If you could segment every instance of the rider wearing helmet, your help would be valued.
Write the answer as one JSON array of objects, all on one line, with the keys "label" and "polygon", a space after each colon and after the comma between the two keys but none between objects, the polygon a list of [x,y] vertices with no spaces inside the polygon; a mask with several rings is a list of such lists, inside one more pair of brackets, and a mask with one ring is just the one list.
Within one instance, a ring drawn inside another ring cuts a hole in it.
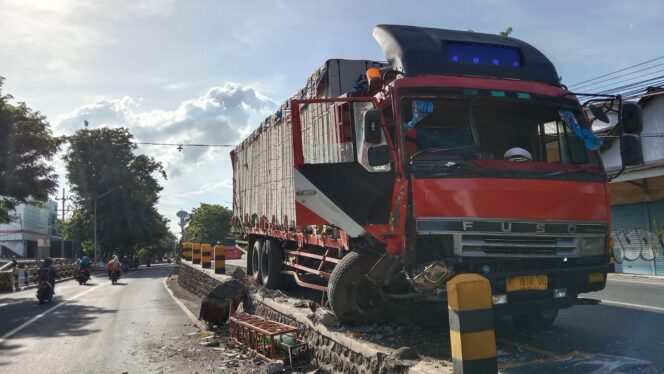
[{"label": "rider wearing helmet", "polygon": [[89,277],[90,275],[91,262],[86,253],[82,251],[81,256],[81,257],[79,261],[79,265],[81,268],[85,270],[87,276]]},{"label": "rider wearing helmet", "polygon": [[120,274],[121,266],[121,265],[118,259],[117,255],[113,255],[113,257],[106,265],[108,270],[109,276],[109,278],[111,278],[112,272],[118,272],[118,276]]},{"label": "rider wearing helmet", "polygon": [[54,289],[55,287],[55,283],[57,275],[56,269],[52,267],[53,259],[49,257],[47,257],[38,271],[38,276],[40,281],[47,281],[50,285],[54,295],[55,293]]}]

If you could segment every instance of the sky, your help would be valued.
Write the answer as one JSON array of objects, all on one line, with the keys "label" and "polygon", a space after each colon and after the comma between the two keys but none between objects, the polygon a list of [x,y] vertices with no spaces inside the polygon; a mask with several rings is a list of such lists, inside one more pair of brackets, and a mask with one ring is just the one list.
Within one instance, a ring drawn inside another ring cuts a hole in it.
[{"label": "sky", "polygon": [[[321,1],[215,1],[135,0],[131,1],[57,0],[0,0],[0,76],[7,78],[2,91],[46,115],[56,136],[72,134],[87,120],[92,128],[104,126],[127,126],[138,142],[236,144],[303,85],[310,74],[330,58],[385,60],[371,35],[375,24],[401,24],[494,33],[513,27],[512,36],[534,45],[550,59],[568,85],[663,55],[664,5],[661,1],[442,1],[396,1],[362,2],[349,0]],[[176,212],[181,209],[189,211],[203,202],[232,206],[232,173],[228,147],[186,148],[180,152],[173,146],[143,146],[137,149],[164,163],[167,175],[158,208],[171,222],[171,229],[178,234]],[[68,190],[61,159],[54,160],[60,176],[60,186]]]}]

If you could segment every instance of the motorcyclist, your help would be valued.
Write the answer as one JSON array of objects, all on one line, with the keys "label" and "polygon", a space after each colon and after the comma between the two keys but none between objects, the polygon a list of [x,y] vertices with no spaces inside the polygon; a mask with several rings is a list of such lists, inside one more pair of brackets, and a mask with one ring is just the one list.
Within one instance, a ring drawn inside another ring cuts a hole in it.
[{"label": "motorcyclist", "polygon": [[91,262],[86,253],[82,251],[81,255],[81,259],[80,257],[79,264],[80,268],[84,269],[87,277],[90,278]]},{"label": "motorcyclist", "polygon": [[119,276],[120,275],[121,267],[121,265],[116,255],[114,255],[112,259],[108,262],[106,267],[107,267],[109,274],[109,278],[110,278],[113,272],[117,272]]},{"label": "motorcyclist", "polygon": [[44,281],[48,282],[52,291],[55,295],[54,287],[55,289],[55,283],[57,275],[57,270],[52,267],[53,259],[48,256],[44,261],[42,265],[38,270],[38,277],[39,281]]}]

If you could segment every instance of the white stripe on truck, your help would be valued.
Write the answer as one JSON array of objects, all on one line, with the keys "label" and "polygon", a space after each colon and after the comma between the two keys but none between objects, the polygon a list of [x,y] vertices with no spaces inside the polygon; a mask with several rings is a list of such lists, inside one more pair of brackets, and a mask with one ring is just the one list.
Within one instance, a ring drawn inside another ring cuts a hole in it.
[{"label": "white stripe on truck", "polygon": [[358,237],[365,232],[363,228],[343,211],[296,169],[293,170],[295,193],[295,200],[303,205],[331,224],[345,231],[351,237]]}]

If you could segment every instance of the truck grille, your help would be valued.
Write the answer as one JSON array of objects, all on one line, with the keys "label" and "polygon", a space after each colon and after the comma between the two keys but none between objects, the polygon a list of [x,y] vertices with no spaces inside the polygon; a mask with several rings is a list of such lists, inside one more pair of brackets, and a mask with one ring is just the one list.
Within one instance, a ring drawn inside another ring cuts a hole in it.
[{"label": "truck grille", "polygon": [[491,255],[498,256],[512,256],[516,255],[529,256],[574,256],[577,252],[576,238],[572,237],[559,237],[524,235],[461,235],[461,243],[462,255],[473,256]]}]

